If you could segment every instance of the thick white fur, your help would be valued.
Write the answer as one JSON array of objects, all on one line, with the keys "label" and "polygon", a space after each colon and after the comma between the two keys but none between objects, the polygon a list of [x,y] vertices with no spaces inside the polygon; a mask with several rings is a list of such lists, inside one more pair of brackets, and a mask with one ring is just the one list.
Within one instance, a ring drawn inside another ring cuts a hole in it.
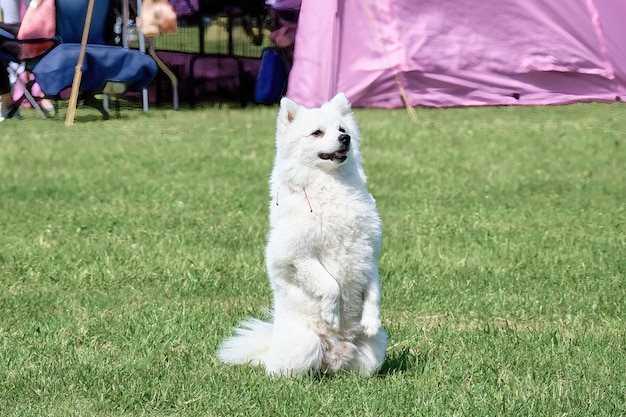
[{"label": "thick white fur", "polygon": [[[320,108],[307,109],[286,98],[282,99],[277,121],[276,154],[271,180],[270,229],[266,250],[266,263],[274,298],[271,320],[247,319],[219,348],[217,357],[229,364],[264,365],[268,373],[294,376],[314,371],[354,370],[364,375],[376,374],[384,360],[388,335],[381,329],[379,276],[377,262],[380,251],[382,232],[380,219],[373,198],[367,190],[359,149],[360,135],[348,101],[342,92]],[[351,137],[346,161],[320,159],[320,153],[332,154],[342,147],[338,139],[343,131]]]}]

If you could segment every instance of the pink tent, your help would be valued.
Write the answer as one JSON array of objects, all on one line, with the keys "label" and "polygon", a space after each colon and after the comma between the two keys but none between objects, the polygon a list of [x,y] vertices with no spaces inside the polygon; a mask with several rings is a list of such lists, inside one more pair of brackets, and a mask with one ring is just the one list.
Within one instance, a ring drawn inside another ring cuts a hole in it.
[{"label": "pink tent", "polygon": [[590,101],[609,102],[626,99],[626,0],[479,0],[303,0],[295,45],[294,64],[290,74],[287,96],[310,107],[319,105],[343,90],[356,107],[403,107],[406,101],[411,106],[542,105]]}]

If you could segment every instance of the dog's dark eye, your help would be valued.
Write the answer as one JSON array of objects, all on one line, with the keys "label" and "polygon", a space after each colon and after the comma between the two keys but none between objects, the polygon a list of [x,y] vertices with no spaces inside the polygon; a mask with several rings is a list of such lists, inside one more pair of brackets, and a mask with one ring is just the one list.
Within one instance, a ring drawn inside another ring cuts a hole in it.
[{"label": "dog's dark eye", "polygon": [[322,131],[318,129],[311,133],[311,136],[318,137],[322,137],[324,135],[324,131],[323,133]]},{"label": "dog's dark eye", "polygon": [[338,132],[344,133],[347,131],[342,127],[341,126],[338,130],[340,131]]}]

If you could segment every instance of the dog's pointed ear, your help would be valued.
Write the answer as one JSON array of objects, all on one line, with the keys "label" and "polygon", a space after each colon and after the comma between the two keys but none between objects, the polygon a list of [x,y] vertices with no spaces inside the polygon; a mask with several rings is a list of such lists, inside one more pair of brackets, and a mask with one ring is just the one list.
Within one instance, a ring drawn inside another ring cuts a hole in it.
[{"label": "dog's pointed ear", "polygon": [[351,104],[343,92],[340,92],[331,99],[329,103],[338,109],[343,116],[347,115],[352,113]]},{"label": "dog's pointed ear", "polygon": [[301,106],[296,103],[292,100],[286,97],[283,97],[280,102],[279,118],[284,125],[290,124],[295,118],[297,113],[301,107]]}]

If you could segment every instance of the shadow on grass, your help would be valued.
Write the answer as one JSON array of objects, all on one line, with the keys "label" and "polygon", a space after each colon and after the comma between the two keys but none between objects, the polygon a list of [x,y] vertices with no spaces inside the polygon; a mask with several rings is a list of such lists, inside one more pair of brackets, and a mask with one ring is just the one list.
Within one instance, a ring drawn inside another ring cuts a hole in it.
[{"label": "shadow on grass", "polygon": [[408,347],[402,348],[404,349],[388,352],[384,363],[378,375],[384,377],[390,375],[399,373],[412,372],[423,373],[427,364],[432,358],[431,352],[422,353],[420,352],[416,352],[415,349]]},{"label": "shadow on grass", "polygon": [[[91,114],[87,114],[81,115],[76,114],[74,118],[73,123],[74,124],[88,123],[101,121],[102,122],[107,121],[103,119],[102,115]],[[66,116],[65,114],[53,118],[65,122]],[[81,110],[77,109],[77,112]]]}]

